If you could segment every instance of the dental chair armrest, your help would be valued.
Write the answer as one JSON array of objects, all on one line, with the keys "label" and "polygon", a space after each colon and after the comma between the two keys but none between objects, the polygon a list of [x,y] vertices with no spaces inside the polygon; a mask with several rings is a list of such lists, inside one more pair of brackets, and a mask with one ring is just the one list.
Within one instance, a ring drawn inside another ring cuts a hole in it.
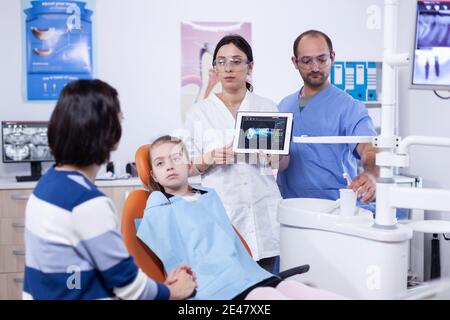
[{"label": "dental chair armrest", "polygon": [[306,264],[304,265],[303,265],[289,269],[279,273],[278,276],[279,277],[283,280],[290,277],[294,275],[301,274],[308,272],[310,268],[310,265]]}]

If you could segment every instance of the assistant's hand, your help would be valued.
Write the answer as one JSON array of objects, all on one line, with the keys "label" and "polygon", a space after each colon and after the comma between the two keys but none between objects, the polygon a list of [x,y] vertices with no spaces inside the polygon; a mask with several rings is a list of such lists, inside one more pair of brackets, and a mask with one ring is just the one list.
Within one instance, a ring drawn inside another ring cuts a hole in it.
[{"label": "assistant's hand", "polygon": [[365,203],[370,202],[374,200],[376,195],[375,193],[376,189],[376,179],[374,175],[367,173],[363,172],[355,178],[352,183],[347,187],[357,193],[357,197],[360,198],[361,203]]},{"label": "assistant's hand", "polygon": [[232,149],[233,142],[232,142],[222,147],[218,148],[217,148],[206,154],[205,154],[204,158],[204,162],[210,165],[220,165],[233,164],[235,161],[235,154]]},{"label": "assistant's hand", "polygon": [[264,165],[267,164],[267,165],[272,167],[272,169],[279,169],[282,165],[282,164],[287,162],[287,164],[289,160],[287,156],[283,155],[277,155],[267,154],[261,151],[258,151],[257,155],[258,153],[259,162]]}]

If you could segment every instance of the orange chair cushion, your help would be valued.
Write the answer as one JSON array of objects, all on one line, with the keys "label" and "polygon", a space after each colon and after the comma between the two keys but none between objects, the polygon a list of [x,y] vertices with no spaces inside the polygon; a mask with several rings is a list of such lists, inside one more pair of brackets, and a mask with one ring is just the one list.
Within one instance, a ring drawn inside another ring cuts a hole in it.
[{"label": "orange chair cushion", "polygon": [[149,152],[150,144],[145,144],[138,148],[135,155],[135,160],[137,172],[141,180],[145,186],[149,186],[149,180],[151,168],[150,165],[150,159]]},{"label": "orange chair cushion", "polygon": [[124,206],[121,225],[121,230],[125,245],[130,255],[134,257],[136,263],[143,271],[149,277],[160,282],[164,282],[166,278],[163,265],[159,259],[136,235],[137,231],[135,225],[135,219],[139,219],[143,217],[143,215],[149,193],[147,190],[135,190],[129,194]]}]

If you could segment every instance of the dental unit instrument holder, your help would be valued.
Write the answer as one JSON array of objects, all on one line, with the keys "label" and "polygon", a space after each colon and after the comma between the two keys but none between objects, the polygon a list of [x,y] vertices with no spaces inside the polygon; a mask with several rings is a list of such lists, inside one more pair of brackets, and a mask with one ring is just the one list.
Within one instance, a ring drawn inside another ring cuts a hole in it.
[{"label": "dental unit instrument holder", "polygon": [[[302,259],[310,260],[311,270],[306,281],[316,282],[316,285],[356,298],[388,299],[406,293],[407,281],[407,259],[409,244],[413,231],[409,226],[397,224],[395,208],[405,208],[429,210],[450,211],[450,190],[403,188],[396,186],[394,180],[394,168],[408,168],[409,162],[408,148],[412,145],[450,146],[450,138],[412,136],[402,139],[395,134],[397,78],[397,67],[409,64],[409,54],[396,54],[397,25],[399,0],[384,0],[384,48],[383,61],[381,134],[375,137],[350,136],[314,137],[293,137],[293,143],[306,143],[347,144],[370,143],[381,151],[376,155],[376,164],[381,169],[376,185],[376,215],[371,226],[362,226],[358,220],[335,223],[331,222],[324,225],[321,220],[332,219],[318,212],[318,219],[311,215],[294,221],[293,201],[282,203],[279,210],[279,219],[282,226],[282,244],[281,263],[282,269],[289,268],[291,263],[299,263]],[[316,253],[297,253],[289,248],[287,243],[300,240],[317,244]],[[332,256],[336,259],[335,263],[343,266],[336,265],[336,276],[342,277],[335,280],[330,269],[321,269],[323,256],[327,256],[327,261],[333,261]],[[366,265],[361,256],[371,250],[372,254],[364,259],[373,261],[374,265]],[[347,252],[351,243],[365,249]],[[359,264],[357,268],[352,269],[352,264]],[[346,260],[339,260],[341,256],[346,256]],[[300,207],[297,213],[305,210]],[[314,273],[315,267],[321,270]],[[322,240],[329,235],[328,241]]]}]

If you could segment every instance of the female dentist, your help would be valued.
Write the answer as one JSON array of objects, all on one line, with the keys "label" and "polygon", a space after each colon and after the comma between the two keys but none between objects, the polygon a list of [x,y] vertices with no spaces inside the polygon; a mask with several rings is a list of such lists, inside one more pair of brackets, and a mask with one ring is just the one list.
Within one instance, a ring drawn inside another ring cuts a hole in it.
[{"label": "female dentist", "polygon": [[[221,39],[215,49],[213,57],[213,68],[222,86],[222,91],[217,94],[212,93],[208,98],[195,104],[186,115],[185,128],[189,130],[191,139],[186,141],[190,155],[194,165],[191,175],[201,175],[202,186],[214,188],[222,200],[232,223],[246,240],[252,252],[253,257],[262,267],[271,272],[278,272],[277,257],[279,253],[279,224],[276,219],[278,202],[282,199],[272,172],[271,161],[266,161],[267,157],[252,155],[235,155],[232,150],[232,144],[236,118],[238,111],[253,111],[278,112],[276,104],[270,100],[252,93],[253,88],[247,79],[251,74],[253,67],[253,56],[251,47],[245,39],[238,35],[229,35]],[[280,162],[285,163],[287,158]]]}]

